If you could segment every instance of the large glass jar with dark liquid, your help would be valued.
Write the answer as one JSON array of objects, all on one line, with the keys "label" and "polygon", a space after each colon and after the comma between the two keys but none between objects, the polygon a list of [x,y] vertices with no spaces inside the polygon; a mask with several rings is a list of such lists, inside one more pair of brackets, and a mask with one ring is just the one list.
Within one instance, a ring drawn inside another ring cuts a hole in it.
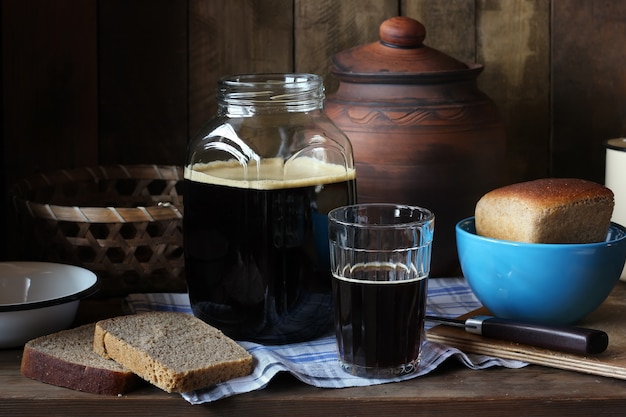
[{"label": "large glass jar with dark liquid", "polygon": [[184,214],[184,242],[186,271],[189,295],[194,314],[235,339],[274,344],[308,340],[332,331],[332,295],[327,236],[327,214],[332,208],[356,202],[355,175],[352,148],[348,139],[323,113],[324,90],[321,77],[309,74],[254,74],[225,77],[218,82],[218,113],[190,143],[185,169]]}]

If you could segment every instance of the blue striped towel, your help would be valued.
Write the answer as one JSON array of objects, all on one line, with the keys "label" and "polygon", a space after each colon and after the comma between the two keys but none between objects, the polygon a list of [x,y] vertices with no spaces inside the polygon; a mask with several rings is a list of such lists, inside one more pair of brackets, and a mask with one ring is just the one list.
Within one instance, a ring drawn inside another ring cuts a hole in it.
[{"label": "blue striped towel", "polygon": [[[455,348],[431,341],[424,341],[419,370],[412,374],[390,379],[369,379],[353,376],[343,371],[338,365],[336,347],[334,336],[329,336],[311,341],[285,345],[269,346],[248,342],[238,342],[252,354],[255,359],[255,366],[251,375],[235,379],[198,391],[183,393],[182,397],[192,404],[198,404],[210,402],[223,398],[264,388],[278,372],[288,372],[304,383],[320,388],[337,388],[365,386],[402,381],[428,374],[449,358],[454,358],[470,369],[483,369],[495,366],[514,368],[524,367],[528,363],[474,354],[467,354]],[[427,313],[448,317],[457,317],[481,306],[463,278],[430,278],[428,289]],[[130,294],[126,299],[131,313],[154,311],[174,311],[192,314],[188,294],[162,293],[148,293],[146,294]]]}]

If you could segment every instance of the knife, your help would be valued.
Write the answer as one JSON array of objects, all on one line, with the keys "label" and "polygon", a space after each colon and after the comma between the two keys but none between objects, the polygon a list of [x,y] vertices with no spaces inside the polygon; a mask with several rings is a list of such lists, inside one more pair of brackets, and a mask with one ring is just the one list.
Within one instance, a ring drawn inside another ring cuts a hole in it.
[{"label": "knife", "polygon": [[467,332],[495,339],[505,340],[538,347],[559,351],[580,354],[598,354],[604,352],[608,345],[608,334],[603,331],[573,326],[552,326],[523,322],[507,319],[481,315],[468,318],[463,320],[426,315],[425,320],[440,324],[462,328]]}]

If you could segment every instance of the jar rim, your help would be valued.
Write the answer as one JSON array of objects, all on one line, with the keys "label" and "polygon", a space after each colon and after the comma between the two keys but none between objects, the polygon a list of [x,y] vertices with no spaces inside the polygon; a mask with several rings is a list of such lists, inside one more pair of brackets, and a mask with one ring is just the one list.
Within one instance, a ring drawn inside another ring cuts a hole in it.
[{"label": "jar rim", "polygon": [[321,83],[322,77],[316,74],[308,73],[248,73],[246,74],[237,74],[224,76],[219,79],[220,83],[232,85],[263,85],[280,83],[298,85],[305,82],[317,82]]},{"label": "jar rim", "polygon": [[290,107],[295,106],[298,110],[320,108],[325,97],[322,77],[316,74],[304,73],[255,73],[249,74],[228,75],[218,80],[218,100],[229,105],[244,106],[255,105],[286,106]]}]

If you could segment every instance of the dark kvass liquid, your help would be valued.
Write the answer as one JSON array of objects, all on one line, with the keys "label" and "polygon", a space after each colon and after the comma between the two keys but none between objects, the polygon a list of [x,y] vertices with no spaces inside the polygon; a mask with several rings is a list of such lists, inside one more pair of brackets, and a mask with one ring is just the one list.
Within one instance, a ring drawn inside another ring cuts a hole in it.
[{"label": "dark kvass liquid", "polygon": [[186,175],[184,197],[184,234],[185,264],[189,295],[194,315],[219,329],[232,338],[267,343],[288,343],[312,339],[332,330],[333,314],[331,279],[328,256],[327,213],[331,208],[353,203],[356,196],[354,170],[346,174],[342,167],[342,175],[318,176],[312,179],[292,181],[269,181],[255,184],[251,182],[228,180],[221,184],[205,182],[203,175]]},{"label": "dark kvass liquid", "polygon": [[[424,308],[427,290],[427,277],[420,277],[412,279],[387,282],[354,280],[335,276],[333,281],[336,310],[336,330],[340,359],[359,368],[394,368],[409,364],[418,358],[419,348],[422,341],[422,332],[425,312]],[[410,369],[398,373],[414,371]],[[350,371],[357,374],[361,371]]]}]

